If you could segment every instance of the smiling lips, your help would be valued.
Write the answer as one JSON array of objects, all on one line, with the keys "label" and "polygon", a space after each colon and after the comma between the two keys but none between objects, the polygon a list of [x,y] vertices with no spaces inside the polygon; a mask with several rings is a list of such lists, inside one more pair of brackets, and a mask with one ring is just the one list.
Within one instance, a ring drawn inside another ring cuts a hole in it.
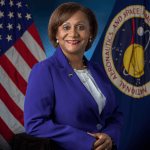
[{"label": "smiling lips", "polygon": [[80,41],[74,40],[70,40],[66,42],[68,42],[68,44],[75,45],[80,43]]}]

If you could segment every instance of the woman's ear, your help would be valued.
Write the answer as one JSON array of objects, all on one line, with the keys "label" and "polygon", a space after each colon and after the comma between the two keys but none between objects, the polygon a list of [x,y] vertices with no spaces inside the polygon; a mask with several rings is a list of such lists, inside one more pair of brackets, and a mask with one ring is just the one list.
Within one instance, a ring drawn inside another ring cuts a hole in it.
[{"label": "woman's ear", "polygon": [[56,40],[58,40],[58,30],[57,28],[56,35]]},{"label": "woman's ear", "polygon": [[58,36],[56,32],[56,40],[58,40]]}]

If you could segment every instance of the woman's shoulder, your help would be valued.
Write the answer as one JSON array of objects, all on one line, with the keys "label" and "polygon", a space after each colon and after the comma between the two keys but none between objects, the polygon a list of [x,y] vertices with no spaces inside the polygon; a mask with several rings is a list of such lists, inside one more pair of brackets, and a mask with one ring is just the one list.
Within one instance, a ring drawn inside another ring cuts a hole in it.
[{"label": "woman's shoulder", "polygon": [[52,68],[54,65],[54,60],[53,55],[35,64],[33,67],[34,69],[35,66],[39,68],[44,66],[50,68]]},{"label": "woman's shoulder", "polygon": [[92,65],[94,68],[99,69],[104,72],[105,72],[105,70],[103,66],[102,64],[101,66],[101,64],[97,62],[89,61]]}]

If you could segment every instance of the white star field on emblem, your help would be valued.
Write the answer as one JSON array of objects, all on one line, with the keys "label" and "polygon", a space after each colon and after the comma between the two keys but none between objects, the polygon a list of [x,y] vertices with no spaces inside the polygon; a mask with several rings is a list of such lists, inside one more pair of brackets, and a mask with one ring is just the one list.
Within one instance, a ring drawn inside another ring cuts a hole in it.
[{"label": "white star field on emblem", "polygon": [[11,26],[14,25],[9,23],[8,24],[7,28],[9,28],[9,30],[14,28]]},{"label": "white star field on emblem", "polygon": [[12,36],[7,35],[7,38],[5,38],[9,41],[8,42],[13,39],[11,38]]},{"label": "white star field on emblem", "polygon": [[0,29],[4,28],[1,26],[4,24],[0,24]]},{"label": "white star field on emblem", "polygon": [[1,36],[3,35],[0,35],[0,40],[2,40]]},{"label": "white star field on emblem", "polygon": [[3,0],[1,0],[0,5],[1,3],[1,8],[4,4],[5,6],[5,1]]},{"label": "white star field on emblem", "polygon": [[12,3],[14,2],[10,0],[10,4],[9,2],[10,6],[11,8],[14,4]]},{"label": "white star field on emblem", "polygon": [[21,26],[18,22],[18,26],[15,28],[18,28],[19,32],[21,30]]},{"label": "white star field on emblem", "polygon": [[25,16],[27,19],[27,20],[31,19],[31,14],[26,13],[28,14]]},{"label": "white star field on emblem", "polygon": [[13,12],[10,12],[10,10],[8,15],[10,18],[11,20],[11,17],[15,17],[13,16]]},{"label": "white star field on emblem", "polygon": [[0,18],[4,17],[4,12],[1,12],[0,10]]},{"label": "white star field on emblem", "polygon": [[17,13],[18,17],[18,18],[22,18],[21,13]]},{"label": "white star field on emblem", "polygon": [[21,4],[21,2],[17,2],[19,3],[15,4],[19,7],[18,8],[22,7]]}]

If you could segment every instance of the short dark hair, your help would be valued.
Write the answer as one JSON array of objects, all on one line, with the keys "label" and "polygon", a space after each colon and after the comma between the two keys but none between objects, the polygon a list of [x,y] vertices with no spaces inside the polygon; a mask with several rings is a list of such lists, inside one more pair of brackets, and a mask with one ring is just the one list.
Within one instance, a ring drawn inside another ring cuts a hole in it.
[{"label": "short dark hair", "polygon": [[98,31],[98,25],[96,17],[94,13],[88,8],[80,5],[80,4],[72,2],[68,2],[70,3],[64,3],[62,4],[58,7],[55,10],[52,14],[49,21],[48,30],[48,34],[50,41],[55,48],[56,48],[60,45],[57,43],[56,42],[56,36],[58,29],[59,25],[60,26],[66,21],[75,13],[80,10],[80,11],[84,12],[89,22],[90,27],[90,31],[92,38],[92,42],[88,42],[87,46],[86,47],[85,51],[89,50],[92,45],[93,42],[97,35]]}]

